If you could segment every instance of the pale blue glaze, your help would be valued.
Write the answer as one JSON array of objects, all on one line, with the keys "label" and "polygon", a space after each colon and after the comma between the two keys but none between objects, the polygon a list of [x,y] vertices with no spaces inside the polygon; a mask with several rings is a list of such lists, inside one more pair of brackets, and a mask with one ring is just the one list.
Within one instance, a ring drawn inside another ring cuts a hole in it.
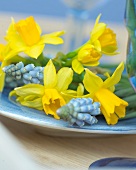
[{"label": "pale blue glaze", "polygon": [[8,100],[7,93],[8,95],[8,91],[4,91],[2,95],[1,94],[0,105],[0,114],[21,121],[22,118],[23,122],[30,123],[35,125],[39,125],[47,127],[47,126],[50,127],[58,129],[62,129],[66,128],[70,130],[76,130],[74,131],[81,129],[81,130],[85,130],[90,133],[95,131],[96,134],[98,130],[99,134],[101,130],[102,133],[117,134],[136,134],[136,118],[125,120],[118,121],[120,122],[114,126],[111,126],[107,125],[103,117],[102,116],[98,117],[98,123],[92,126],[86,125],[84,127],[80,128],[76,126],[69,126],[68,123],[62,120],[56,120],[50,116],[44,115],[46,114],[42,111],[40,111],[26,107],[20,105],[15,104]]}]

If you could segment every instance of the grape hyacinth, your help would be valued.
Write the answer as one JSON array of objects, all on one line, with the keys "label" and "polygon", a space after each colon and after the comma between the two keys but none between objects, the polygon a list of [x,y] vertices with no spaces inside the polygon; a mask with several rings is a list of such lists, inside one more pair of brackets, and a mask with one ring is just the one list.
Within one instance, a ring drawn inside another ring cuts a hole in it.
[{"label": "grape hyacinth", "polygon": [[22,80],[23,79],[21,79],[17,81],[11,76],[10,77],[7,73],[6,75],[5,80],[5,87],[8,88],[12,88],[10,89],[15,88],[21,86],[24,84]]},{"label": "grape hyacinth", "polygon": [[98,121],[95,116],[99,115],[100,113],[100,103],[98,102],[94,102],[93,104],[93,100],[90,98],[75,98],[77,99],[72,99],[69,103],[63,106],[57,110],[57,113],[60,117],[62,119],[69,122],[70,125],[76,124],[81,127],[85,125],[85,123],[87,123],[91,125],[97,123]]},{"label": "grape hyacinth", "polygon": [[20,62],[16,64],[12,64],[3,68],[3,71],[9,76],[13,78],[13,80],[20,81],[18,80],[22,80],[24,84],[32,84],[30,83],[39,84],[43,84],[43,73],[44,67],[40,67],[40,66],[35,67],[34,64],[29,64],[25,66],[24,65],[22,62]]}]

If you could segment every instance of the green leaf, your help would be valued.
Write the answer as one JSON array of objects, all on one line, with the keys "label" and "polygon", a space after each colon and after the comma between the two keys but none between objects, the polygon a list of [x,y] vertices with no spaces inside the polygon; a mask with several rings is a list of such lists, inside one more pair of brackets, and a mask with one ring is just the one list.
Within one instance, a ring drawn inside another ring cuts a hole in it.
[{"label": "green leaf", "polygon": [[136,111],[132,110],[132,111],[127,112],[126,116],[123,118],[120,119],[124,119],[122,120],[127,119],[128,119],[136,117]]}]

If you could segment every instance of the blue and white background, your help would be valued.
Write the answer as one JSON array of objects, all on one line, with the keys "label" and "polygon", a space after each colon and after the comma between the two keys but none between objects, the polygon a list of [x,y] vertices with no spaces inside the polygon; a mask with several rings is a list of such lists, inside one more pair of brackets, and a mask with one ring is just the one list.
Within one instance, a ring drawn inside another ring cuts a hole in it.
[{"label": "blue and white background", "polygon": [[[68,8],[61,0],[0,0],[0,12],[12,12],[25,13],[31,15],[40,15],[49,16],[66,17],[66,15]],[[108,21],[116,22],[121,23],[119,22],[124,22],[124,16],[125,4],[126,0],[105,0],[103,1],[108,1],[102,5],[95,8],[90,11],[90,19],[94,20],[99,13],[102,13],[103,15],[103,20]]]},{"label": "blue and white background", "polygon": [[[68,52],[68,49],[70,49],[69,44],[71,45],[71,41],[70,36],[71,36],[75,26],[74,24],[69,24],[68,16],[69,10],[68,6],[64,4],[63,0],[0,0],[0,43],[4,43],[4,41],[3,37],[5,34],[7,28],[11,21],[11,17],[14,17],[15,21],[18,21],[19,19],[23,19],[31,15],[33,15],[41,27],[43,31],[43,33],[47,33],[55,31],[66,30],[66,34],[64,36],[64,42],[66,42],[62,45],[56,46],[51,46],[47,45],[46,48],[46,53],[51,53],[55,54],[56,52],[57,51]],[[101,19],[101,21],[107,23],[108,27],[112,28],[117,35],[117,37],[119,49],[120,54],[116,57],[110,57],[102,58],[103,63],[104,62],[115,62],[117,63],[121,61],[125,61],[126,57],[127,34],[127,32],[125,26],[124,18],[125,6],[126,0],[98,0],[104,2],[89,10],[89,15],[88,19],[84,24],[84,28],[83,35],[76,33],[76,38],[79,38],[78,35],[82,38],[84,38],[84,41],[88,40],[89,35],[92,28],[94,24],[94,22],[96,18],[100,13],[102,14]]]}]

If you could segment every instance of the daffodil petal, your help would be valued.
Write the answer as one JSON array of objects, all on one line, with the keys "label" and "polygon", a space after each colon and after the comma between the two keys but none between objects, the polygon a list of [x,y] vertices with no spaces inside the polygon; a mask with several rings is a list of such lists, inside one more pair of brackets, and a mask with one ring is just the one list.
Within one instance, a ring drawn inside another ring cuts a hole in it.
[{"label": "daffodil petal", "polygon": [[[58,32],[53,32],[48,34],[44,34],[46,35],[54,37],[58,37],[64,35],[65,33],[65,31],[56,31]],[[44,35],[43,34],[43,36],[44,36]]]},{"label": "daffodil petal", "polygon": [[99,61],[95,61],[97,62],[89,62],[84,64],[84,66],[96,66],[100,64]]},{"label": "daffodil petal", "polygon": [[22,100],[27,101],[32,101],[40,97],[34,94],[30,94],[26,96],[22,96],[25,98]]},{"label": "daffodil petal", "polygon": [[0,92],[2,92],[4,87],[5,81],[5,74],[0,66]]},{"label": "daffodil petal", "polygon": [[0,61],[1,63],[4,59],[4,56],[2,54],[3,50],[4,52],[5,46],[6,45],[0,44]]},{"label": "daffodil petal", "polygon": [[[79,89],[80,87],[80,92],[78,89],[78,92],[73,90],[66,90],[65,92],[61,92],[61,94],[66,102],[67,103],[73,98],[86,98],[91,97],[90,94],[85,95],[81,95],[83,94],[83,87],[80,86]],[[78,96],[78,94],[79,94],[79,95]]]},{"label": "daffodil petal", "polygon": [[124,64],[125,63],[121,62],[114,72],[112,76],[108,78],[104,81],[103,86],[105,88],[109,88],[113,86],[119,82],[121,78],[122,73],[124,69]]},{"label": "daffodil petal", "polygon": [[19,97],[16,93],[15,89],[14,91],[13,89],[9,94],[8,99],[13,102],[14,102],[12,99],[13,96],[15,96],[17,100],[17,97]]},{"label": "daffodil petal", "polygon": [[83,96],[84,92],[84,88],[83,84],[79,83],[77,90],[77,96]]},{"label": "daffodil petal", "polygon": [[[86,44],[80,49],[84,50],[89,49],[94,47],[94,45],[90,44]],[[79,50],[79,52],[80,52],[80,51]]]},{"label": "daffodil petal", "polygon": [[107,53],[109,52],[102,51],[102,53],[108,56],[114,56],[120,54],[119,52]]},{"label": "daffodil petal", "polygon": [[0,52],[0,53],[2,60],[2,65],[5,66],[5,63],[3,62],[8,62],[4,60],[10,60],[8,59],[12,58],[18,54],[18,50],[16,49],[17,50],[12,50],[10,46],[10,43],[9,43],[3,47]]},{"label": "daffodil petal", "polygon": [[93,44],[96,50],[101,51],[101,45],[99,40],[97,40],[93,42]]},{"label": "daffodil petal", "polygon": [[44,86],[37,84],[28,84],[30,85],[26,85],[21,87],[16,88],[12,91],[10,92],[9,97],[9,101],[10,99],[13,103],[14,101],[15,100],[11,98],[14,96],[16,97],[16,101],[20,103],[21,105],[26,106],[32,108],[38,109],[39,110],[43,110],[42,99],[43,94],[44,96]]},{"label": "daffodil petal", "polygon": [[63,92],[61,92],[61,94],[65,94],[72,95],[74,99],[74,96],[77,96],[77,91],[71,90],[67,90]]},{"label": "daffodil petal", "polygon": [[5,37],[4,36],[5,40],[9,41],[11,38],[12,37],[16,36],[16,31],[14,26],[15,22],[14,23],[14,18],[11,18],[11,23],[8,28],[6,36]]},{"label": "daffodil petal", "polygon": [[41,35],[42,31],[38,23],[36,23],[36,26],[40,35]]},{"label": "daffodil petal", "polygon": [[94,28],[98,25],[101,15],[100,13],[96,19],[94,26]]},{"label": "daffodil petal", "polygon": [[65,34],[65,31],[63,30],[61,31],[59,31],[48,34],[47,35],[56,37],[61,36]]},{"label": "daffodil petal", "polygon": [[76,59],[75,58],[72,62],[72,67],[75,72],[79,74],[81,74],[84,70],[84,68],[82,64]]},{"label": "daffodil petal", "polygon": [[18,49],[17,47],[16,49],[9,51],[9,53],[5,56],[4,61],[12,60],[11,59],[13,58],[20,52],[25,50],[26,48],[25,47],[21,47],[21,48]]},{"label": "daffodil petal", "polygon": [[[115,86],[112,86],[108,88],[111,92],[114,92],[115,90]],[[110,76],[109,72],[105,72],[104,75],[109,78]]]},{"label": "daffodil petal", "polygon": [[31,47],[27,47],[25,51],[24,52],[29,56],[33,58],[37,59],[40,54],[41,54],[43,50],[45,45],[43,44],[41,45],[35,45]]},{"label": "daffodil petal", "polygon": [[47,34],[45,36],[44,34],[41,38],[41,42],[40,40],[41,43],[52,44],[57,45],[58,44],[62,44],[64,42],[62,38],[54,36],[51,36]]},{"label": "daffodil petal", "polygon": [[25,97],[24,100],[21,101],[20,99],[20,105],[21,103],[24,107],[25,106],[39,110],[43,110],[42,99],[43,98],[38,98],[31,101],[25,100]]},{"label": "daffodil petal", "polygon": [[99,23],[99,22],[101,15],[101,13],[97,18],[93,29],[90,35],[90,39],[92,43],[94,42],[102,35],[106,28],[106,24],[104,23]]},{"label": "daffodil petal", "polygon": [[96,92],[103,84],[103,80],[92,72],[90,71],[88,70],[90,69],[85,69],[86,72],[84,76],[83,83],[85,87],[85,88],[90,94],[90,95]]},{"label": "daffodil petal", "polygon": [[18,34],[16,35],[15,36],[10,38],[9,42],[10,46],[13,50],[18,49],[20,52],[20,47],[22,50],[25,46],[26,49],[26,45]]},{"label": "daffodil petal", "polygon": [[66,102],[67,103],[73,98],[79,97],[77,95],[77,91],[71,90],[66,90],[65,92],[61,92],[61,94]]},{"label": "daffodil petal", "polygon": [[[44,93],[44,86],[39,84],[27,84],[29,85],[25,85],[20,87],[15,88],[14,90],[18,96],[26,96],[32,94],[30,95],[34,94],[32,95],[42,96]],[[10,95],[11,97],[12,92]]]},{"label": "daffodil petal", "polygon": [[106,28],[106,24],[104,23],[99,23],[95,29],[91,32],[91,42],[94,42],[102,35]]},{"label": "daffodil petal", "polygon": [[56,86],[57,82],[57,78],[55,66],[53,64],[51,59],[47,64],[44,69],[44,84],[45,88],[52,88]]},{"label": "daffodil petal", "polygon": [[114,52],[118,49],[117,46],[106,46],[108,47],[103,47],[102,49],[102,53],[108,55],[116,55],[120,53],[118,52]]},{"label": "daffodil petal", "polygon": [[71,68],[67,68],[65,67],[63,68],[62,68],[58,71],[57,76],[57,80],[56,89],[59,91],[63,91],[67,90],[69,85],[72,81],[73,77],[73,72]]}]

